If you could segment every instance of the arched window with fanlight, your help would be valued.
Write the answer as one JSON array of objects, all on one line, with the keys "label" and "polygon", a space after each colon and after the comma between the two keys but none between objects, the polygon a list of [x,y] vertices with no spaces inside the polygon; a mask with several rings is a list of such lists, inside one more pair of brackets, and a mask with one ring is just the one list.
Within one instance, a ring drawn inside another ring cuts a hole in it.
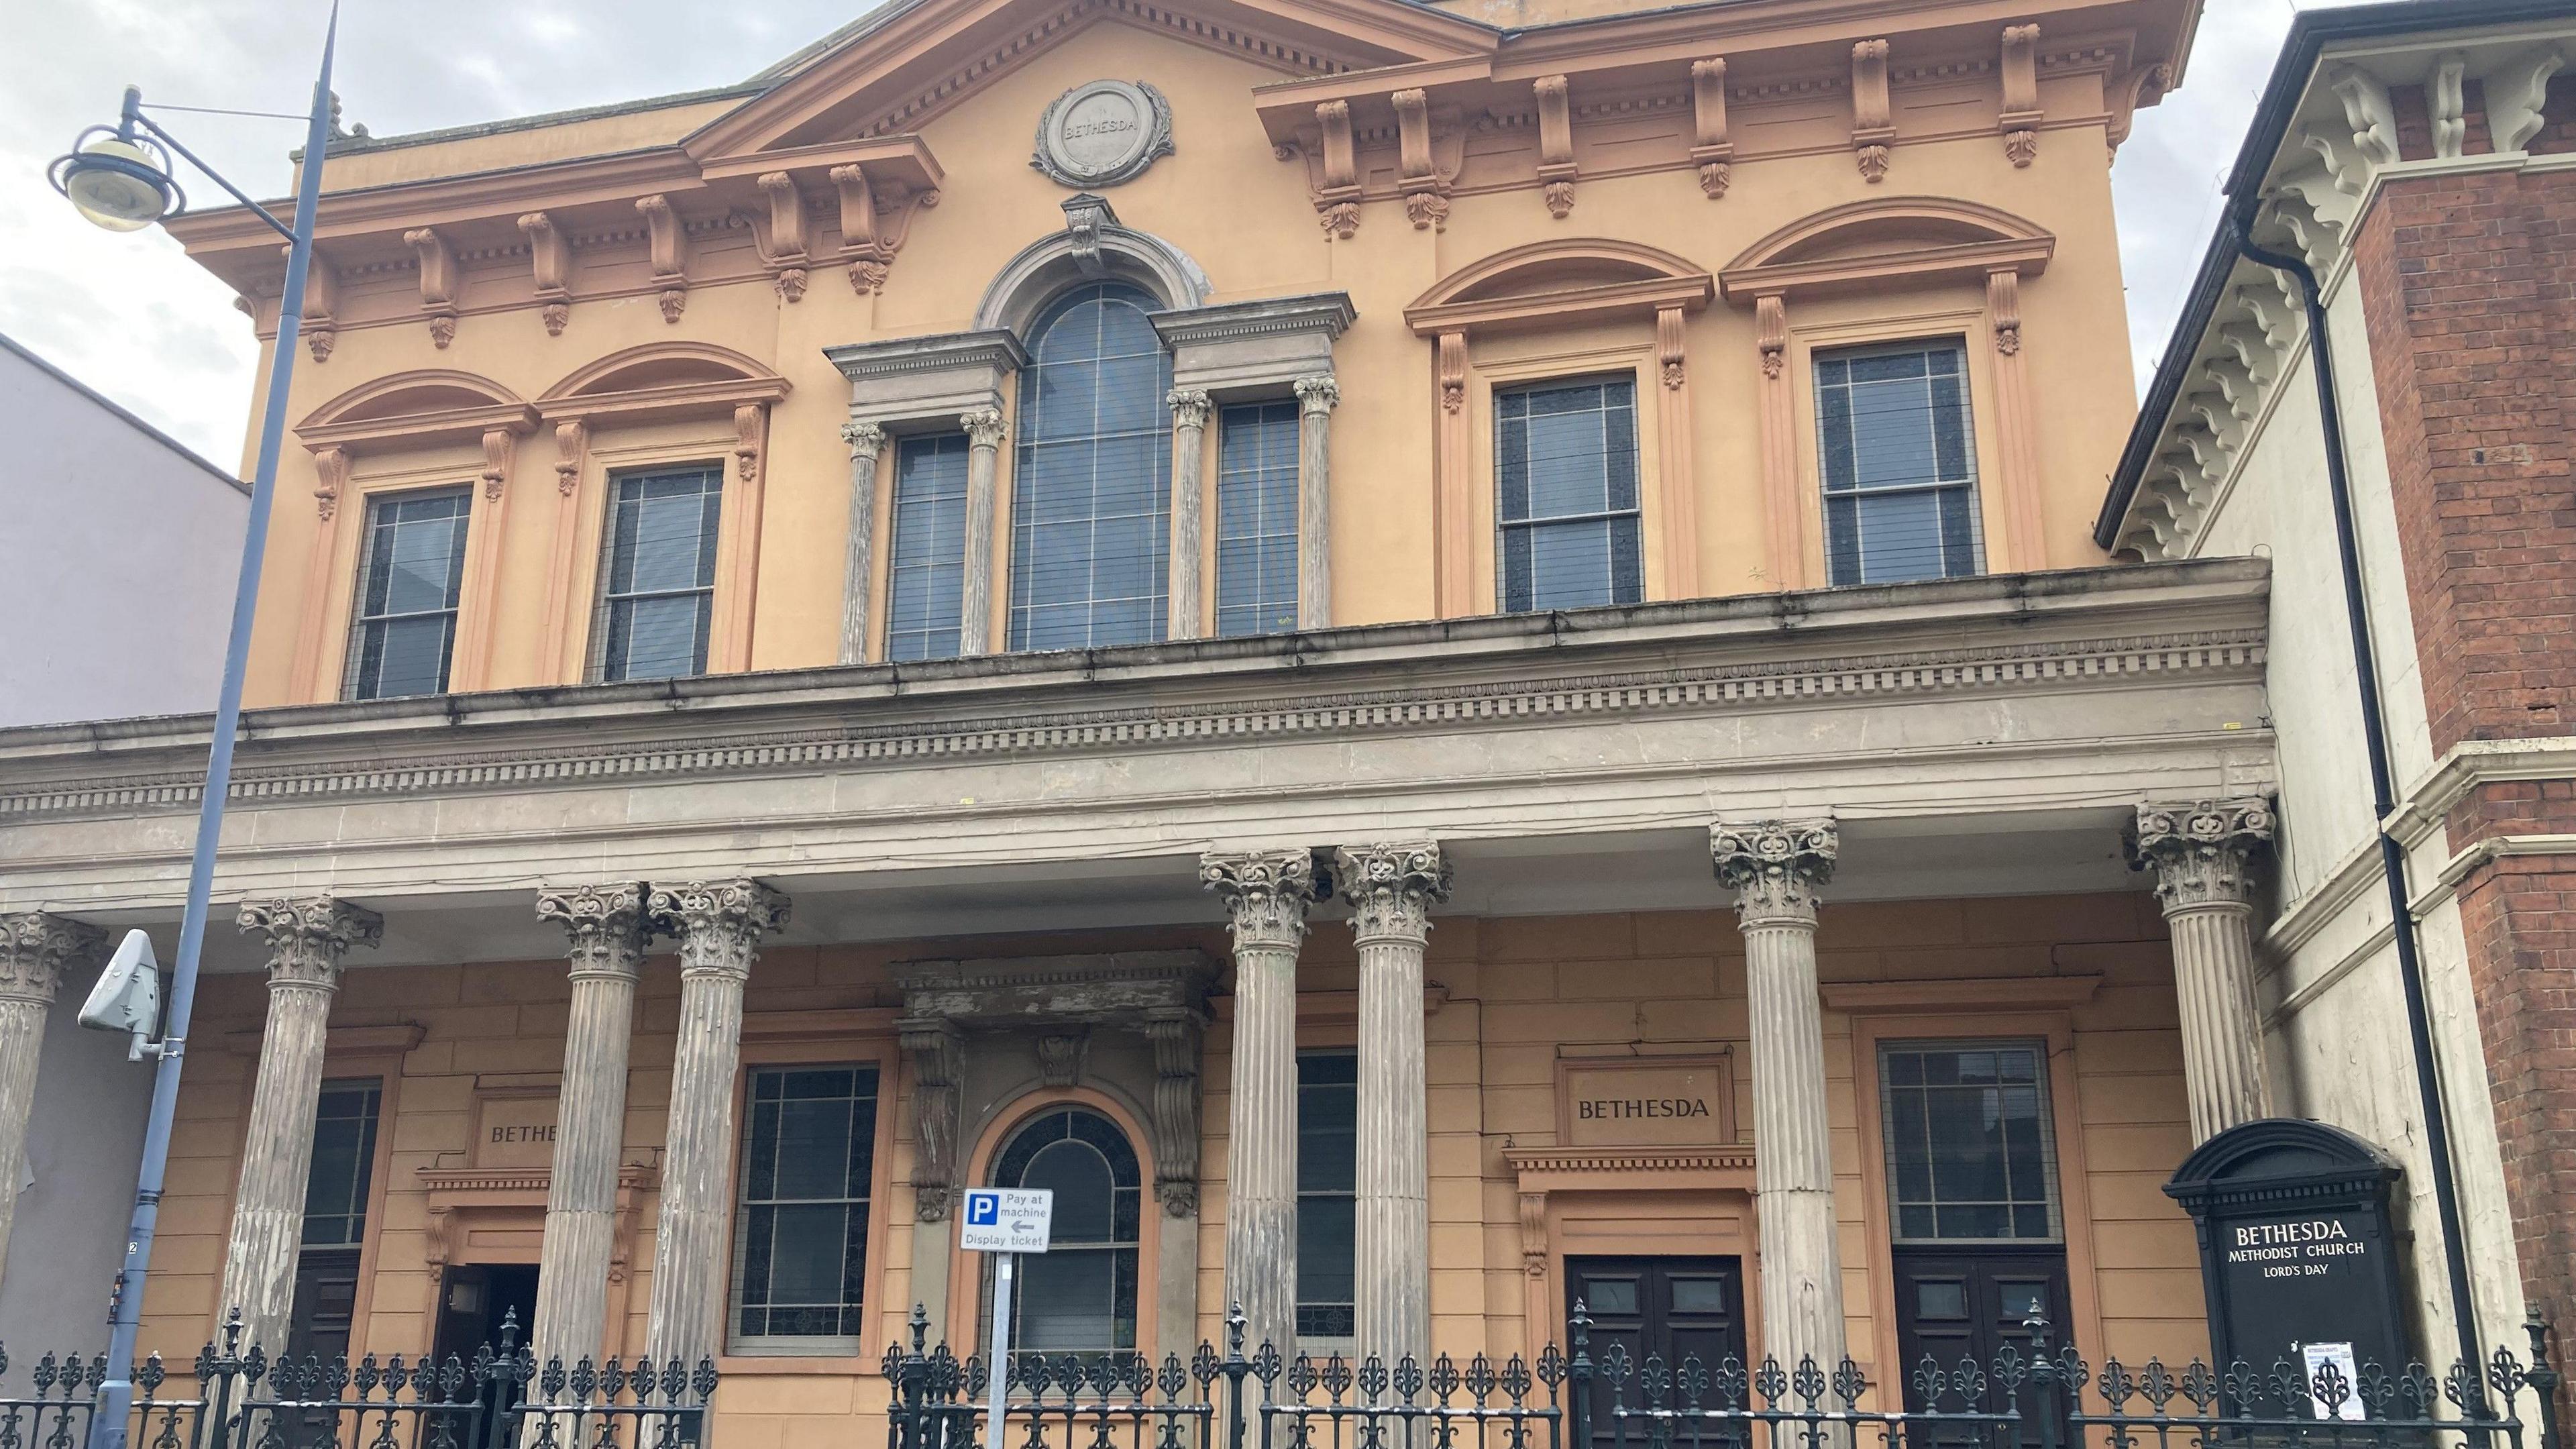
[{"label": "arched window with fanlight", "polygon": [[1007,646],[1014,650],[1048,650],[1152,642],[1165,638],[1168,610],[1171,358],[1149,318],[1161,305],[1151,293],[1124,281],[1079,284],[1050,300],[1028,331],[1030,361],[1020,374]]},{"label": "arched window with fanlight", "polygon": [[[1123,1131],[1102,1113],[1079,1105],[1048,1109],[1016,1128],[995,1159],[990,1181],[995,1187],[1052,1189],[1054,1196],[1050,1247],[1046,1253],[1019,1258],[1012,1305],[1012,1344],[1025,1353],[1098,1355],[1132,1352],[1136,1346],[1142,1176],[1137,1155]],[[984,1295],[989,1316],[991,1287],[988,1274]]]}]

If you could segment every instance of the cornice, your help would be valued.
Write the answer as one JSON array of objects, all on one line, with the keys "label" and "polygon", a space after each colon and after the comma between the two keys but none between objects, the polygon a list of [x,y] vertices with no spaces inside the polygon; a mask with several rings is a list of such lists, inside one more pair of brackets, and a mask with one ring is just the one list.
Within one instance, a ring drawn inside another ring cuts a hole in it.
[{"label": "cornice", "polygon": [[[358,761],[254,764],[234,773],[231,799],[239,803],[394,797],[533,788],[591,780],[707,779],[979,758],[1016,757],[1294,737],[1352,737],[1472,728],[1502,719],[1611,717],[2074,690],[2155,679],[2260,679],[2265,657],[2264,628],[2246,627],[2057,642],[2001,642],[1956,648],[1610,672],[1525,681],[1419,685],[1345,692],[1284,692],[1260,700],[1007,713],[719,734],[679,721],[658,738],[460,750],[435,736]],[[193,806],[200,775],[157,772],[89,777],[0,789],[0,821]],[[567,717],[559,738],[589,733]]]},{"label": "cornice", "polygon": [[1406,308],[1406,322],[1418,336],[1434,336],[1450,332],[1470,333],[1516,327],[1573,325],[1610,318],[1652,313],[1671,307],[1693,312],[1706,306],[1715,288],[1706,272],[1682,277],[1662,278]]}]

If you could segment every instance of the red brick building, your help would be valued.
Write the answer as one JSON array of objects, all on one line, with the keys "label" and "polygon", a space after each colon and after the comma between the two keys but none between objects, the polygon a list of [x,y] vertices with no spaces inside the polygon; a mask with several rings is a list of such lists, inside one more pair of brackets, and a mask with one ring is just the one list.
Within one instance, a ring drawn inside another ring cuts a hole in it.
[{"label": "red brick building", "polygon": [[[2282,754],[2284,835],[2261,995],[2274,1082],[2292,1110],[2348,1125],[2405,1158],[2418,1296],[2437,1321],[2449,1299],[2438,1163],[2412,1066],[2427,1047],[2436,1066],[2461,1245],[2482,1331],[2492,1337],[2530,1309],[2563,1323],[2576,1297],[2576,642],[2576,493],[2566,421],[2576,361],[2576,74],[2562,73],[2576,41],[2576,5],[2482,0],[2309,12],[2297,23],[2229,184],[2230,204],[2106,500],[2097,540],[2146,560],[2256,553],[2274,559],[2272,701]],[[2350,562],[2365,604],[2385,737],[2384,828],[2407,860],[2401,894],[2388,891],[2372,817],[2373,784],[2332,499],[2339,475],[2350,501]],[[2390,899],[2408,903],[2422,1008],[2409,1012]],[[2318,387],[2312,305],[2325,316],[2329,381]],[[2449,1351],[2430,1320],[2427,1347]]]}]

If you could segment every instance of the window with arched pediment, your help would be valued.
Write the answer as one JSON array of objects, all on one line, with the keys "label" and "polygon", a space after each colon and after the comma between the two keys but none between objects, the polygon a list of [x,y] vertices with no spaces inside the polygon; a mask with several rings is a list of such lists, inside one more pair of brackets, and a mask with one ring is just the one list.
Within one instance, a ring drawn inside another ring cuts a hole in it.
[{"label": "window with arched pediment", "polygon": [[1029,1354],[1124,1354],[1137,1348],[1139,1249],[1145,1192],[1140,1161],[1126,1134],[1103,1113],[1076,1104],[1045,1109],[1016,1129],[994,1159],[990,1182],[997,1187],[1053,1190],[1050,1246],[1045,1254],[1021,1257],[1011,1312],[1013,1345]]},{"label": "window with arched pediment", "polygon": [[1147,291],[1121,280],[1082,284],[1058,295],[1040,312],[1028,335],[1029,364],[1020,372],[1007,647],[1014,650],[1047,650],[1154,642],[1165,638],[1168,612],[1172,360],[1149,318],[1162,304]]}]

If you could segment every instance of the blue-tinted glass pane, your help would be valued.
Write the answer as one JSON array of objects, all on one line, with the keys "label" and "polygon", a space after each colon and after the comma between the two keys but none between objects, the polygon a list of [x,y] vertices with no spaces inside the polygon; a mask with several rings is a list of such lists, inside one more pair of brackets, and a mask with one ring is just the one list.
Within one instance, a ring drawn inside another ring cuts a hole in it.
[{"label": "blue-tinted glass pane", "polygon": [[1863,583],[1902,582],[1943,576],[1937,499],[1928,492],[1907,492],[1873,496],[1865,494],[1857,499],[1864,562]]},{"label": "blue-tinted glass pane", "polygon": [[1010,648],[1041,649],[1142,642],[1163,637],[1168,594],[1169,440],[1169,360],[1150,324],[1151,297],[1122,283],[1079,287],[1051,304],[1034,325],[1033,364],[1022,373],[1020,434],[1013,494]]},{"label": "blue-tinted glass pane", "polygon": [[1839,586],[1861,583],[1861,559],[1858,498],[1848,495],[1829,495],[1826,500],[1827,547],[1830,584]]},{"label": "blue-tinted glass pane", "polygon": [[626,612],[626,647],[621,678],[640,679],[673,677],[695,673],[697,608],[694,595],[654,595],[617,602],[613,607]]},{"label": "blue-tinted glass pane", "polygon": [[391,698],[439,692],[444,686],[455,615],[450,612],[384,620],[369,627],[382,632],[373,686],[363,697]]},{"label": "blue-tinted glass pane", "polygon": [[[1979,569],[1975,514],[1973,433],[1961,350],[1955,344],[1821,359],[1817,362],[1819,447],[1824,476],[1829,577],[1834,584],[1891,582],[1973,574]],[[1860,502],[1835,497],[1856,490],[1876,495]]]},{"label": "blue-tinted glass pane", "polygon": [[968,448],[963,434],[904,439],[898,449],[891,548],[887,657],[897,661],[953,657],[959,651],[965,527],[965,497]]},{"label": "blue-tinted glass pane", "polygon": [[607,637],[602,676],[612,680],[696,675],[705,669],[723,475],[713,468],[686,471],[622,477],[617,482],[610,537]]},{"label": "blue-tinted glass pane", "polygon": [[470,502],[469,490],[457,489],[379,499],[371,506],[359,590],[358,645],[347,690],[355,698],[382,698],[440,692],[445,688],[461,586]]},{"label": "blue-tinted glass pane", "polygon": [[1633,380],[1616,380],[1521,389],[1497,396],[1498,591],[1504,610],[1572,608],[1636,601],[1643,596],[1638,550],[1638,447]]}]

